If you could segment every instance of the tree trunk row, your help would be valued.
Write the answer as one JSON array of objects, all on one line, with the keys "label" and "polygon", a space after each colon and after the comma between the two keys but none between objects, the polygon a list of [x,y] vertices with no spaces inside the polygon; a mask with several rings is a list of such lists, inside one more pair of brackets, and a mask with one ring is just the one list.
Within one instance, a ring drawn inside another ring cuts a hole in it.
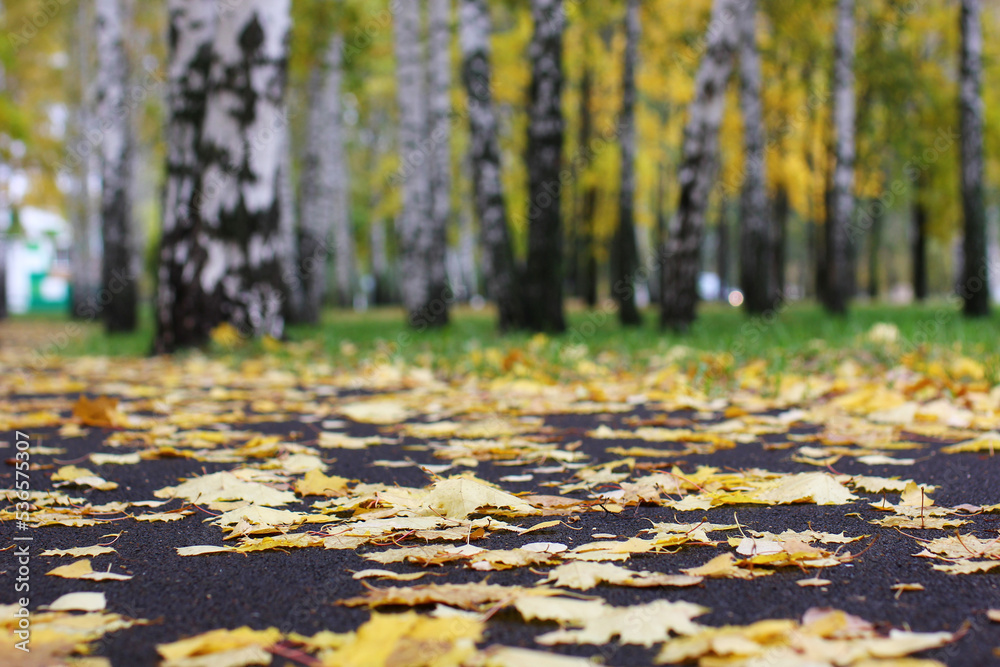
[{"label": "tree trunk row", "polygon": [[695,96],[690,106],[688,122],[685,128],[679,177],[681,193],[677,211],[671,223],[665,250],[662,255],[663,267],[662,276],[661,325],[679,331],[687,330],[694,321],[697,301],[702,241],[710,194],[717,170],[718,134],[724,109],[726,85],[733,66],[733,57],[739,41],[738,21],[732,18],[739,15],[739,0],[716,0],[713,4],[710,28],[707,33],[704,53],[695,80]]}]

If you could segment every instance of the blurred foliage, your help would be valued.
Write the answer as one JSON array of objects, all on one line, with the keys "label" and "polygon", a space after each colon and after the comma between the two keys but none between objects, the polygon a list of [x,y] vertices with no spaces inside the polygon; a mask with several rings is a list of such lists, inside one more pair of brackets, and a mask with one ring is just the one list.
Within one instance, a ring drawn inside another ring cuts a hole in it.
[{"label": "blurred foliage", "polygon": [[[860,202],[880,200],[900,219],[907,217],[913,196],[919,196],[929,211],[930,232],[943,258],[961,230],[957,140],[941,149],[940,139],[957,133],[958,5],[948,0],[866,0],[857,7],[858,191]],[[353,219],[362,267],[369,259],[368,229],[376,219],[391,226],[402,200],[390,181],[399,164],[395,145],[396,103],[392,16],[390,0],[293,0],[294,27],[290,40],[289,107],[296,155],[304,151],[308,79],[334,31],[341,31],[346,44],[343,107],[348,134]],[[769,189],[786,191],[793,214],[790,238],[803,239],[806,223],[822,224],[830,164],[829,94],[834,0],[760,0],[758,35],[762,55]],[[5,3],[0,54],[6,73],[6,87],[0,96],[0,156],[30,179],[26,202],[67,210],[74,190],[58,171],[66,156],[67,124],[88,93],[73,46],[80,28],[76,5],[20,0]],[[644,248],[656,220],[660,169],[666,168],[665,214],[677,203],[676,171],[685,121],[711,5],[711,0],[644,0],[639,67],[637,221]],[[617,221],[617,194],[620,152],[612,139],[579,170],[571,167],[579,155],[580,83],[586,71],[593,78],[591,112],[596,134],[614,133],[621,97],[624,3],[568,2],[564,65],[565,163],[575,174],[562,193],[568,231],[572,235],[581,189],[596,186],[596,248],[601,261]],[[523,249],[527,208],[526,99],[530,78],[527,50],[533,27],[527,3],[507,0],[492,2],[494,93],[499,112],[504,182],[517,245]],[[151,239],[156,237],[163,156],[163,85],[166,57],[164,4],[127,0],[132,13],[129,46],[137,85],[149,92],[135,108],[138,151],[146,175],[137,209]],[[987,180],[990,205],[1000,201],[1000,3],[983,3]],[[718,210],[721,196],[734,200],[742,180],[742,129],[735,75],[721,132],[721,167],[713,210]],[[453,191],[455,211],[470,207],[464,94],[460,76],[461,59],[456,38],[452,48],[455,119],[451,145],[457,183]],[[895,261],[903,267],[908,261],[903,243]]]}]

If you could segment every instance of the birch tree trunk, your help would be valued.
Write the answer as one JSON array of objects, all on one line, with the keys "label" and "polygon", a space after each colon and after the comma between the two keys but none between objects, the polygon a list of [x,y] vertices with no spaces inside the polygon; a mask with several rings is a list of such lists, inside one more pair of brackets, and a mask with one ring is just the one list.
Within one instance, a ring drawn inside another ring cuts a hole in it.
[{"label": "birch tree trunk", "polygon": [[913,296],[916,301],[923,302],[928,296],[927,247],[927,229],[928,217],[921,190],[925,185],[921,177],[915,184],[911,213],[912,227],[912,276]]},{"label": "birch tree trunk", "polygon": [[779,185],[774,199],[773,208],[774,224],[772,285],[774,290],[775,307],[786,298],[786,277],[788,224],[790,213],[790,204],[787,190],[784,185]]},{"label": "birch tree trunk", "polygon": [[319,323],[325,291],[328,256],[325,241],[328,235],[330,215],[330,198],[329,189],[323,186],[330,173],[328,164],[324,165],[330,154],[328,150],[324,150],[324,139],[329,136],[322,131],[326,120],[323,107],[324,101],[324,76],[323,67],[314,67],[309,74],[306,91],[307,108],[306,131],[306,143],[300,171],[300,196],[302,219],[299,248],[300,261],[304,271],[302,278],[303,297],[300,315],[303,323],[315,324]]},{"label": "birch tree trunk", "polygon": [[744,130],[744,153],[743,180],[740,203],[740,284],[746,311],[751,314],[761,314],[773,307],[777,298],[773,283],[774,243],[771,220],[768,214],[766,187],[766,145],[761,94],[761,68],[756,36],[757,0],[745,0],[740,16],[740,48],[739,53],[741,92],[740,96]]},{"label": "birch tree trunk", "polygon": [[71,109],[68,161],[73,166],[74,184],[70,212],[73,231],[73,244],[70,251],[70,316],[74,318],[93,318],[96,314],[97,295],[101,272],[97,223],[98,218],[97,203],[90,190],[90,181],[95,165],[94,151],[84,149],[93,128],[92,59],[93,54],[91,4],[79,3],[75,19],[72,57],[76,65],[73,84],[78,96],[75,107]]},{"label": "birch tree trunk", "polygon": [[855,142],[856,104],[854,62],[855,58],[855,0],[838,0],[838,10],[835,43],[833,83],[833,108],[835,165],[831,185],[829,213],[827,217],[825,277],[823,299],[826,310],[837,315],[846,312],[852,284],[851,229],[855,206],[854,181],[856,150]]},{"label": "birch tree trunk", "polygon": [[969,317],[989,316],[990,302],[986,218],[983,194],[983,128],[984,106],[982,95],[982,65],[983,33],[981,23],[981,0],[961,0],[961,57],[960,80],[961,185],[964,220],[963,266],[961,295],[964,300],[964,314]]},{"label": "birch tree trunk", "polygon": [[347,308],[353,305],[356,271],[355,261],[356,247],[350,213],[350,185],[341,97],[343,76],[343,35],[338,32],[332,38],[326,59],[327,77],[324,93],[328,111],[326,132],[329,136],[331,203],[334,250],[334,267],[337,289],[337,301],[340,306]]},{"label": "birch tree trunk", "polygon": [[179,348],[204,344],[214,320],[209,314],[216,312],[220,305],[214,293],[203,287],[202,276],[208,256],[210,239],[199,213],[200,168],[199,151],[205,117],[209,72],[212,59],[212,45],[216,28],[216,3],[212,0],[171,0],[168,4],[170,42],[169,49],[167,105],[167,157],[164,208],[159,257],[156,309],[157,330],[154,346],[155,353],[169,353]]},{"label": "birch tree trunk", "polygon": [[695,79],[695,96],[690,106],[682,150],[682,163],[680,169],[680,196],[678,208],[673,220],[663,256],[661,316],[661,325],[680,331],[686,330],[695,319],[698,296],[698,277],[700,269],[700,255],[710,192],[717,172],[718,133],[724,109],[726,83],[731,72],[739,35],[739,0],[714,0],[710,24],[705,38],[705,50]]},{"label": "birch tree trunk", "polygon": [[132,148],[130,109],[126,94],[129,73],[124,38],[124,20],[121,0],[95,0],[95,31],[98,61],[97,84],[98,117],[100,122],[102,195],[101,199],[102,231],[104,249],[101,274],[102,286],[112,297],[101,313],[108,332],[133,331],[136,325],[138,267],[132,244],[131,152]]},{"label": "birch tree trunk", "polygon": [[719,206],[719,214],[717,226],[716,263],[716,271],[719,282],[718,292],[716,296],[719,301],[726,299],[731,285],[730,270],[730,224],[728,212],[730,204],[724,197]]},{"label": "birch tree trunk", "polygon": [[[291,129],[286,121],[279,129],[281,145],[278,184],[279,210],[278,255],[281,266],[281,278],[286,297],[283,315],[287,323],[302,323],[303,303],[303,265],[300,261],[297,235],[299,227],[297,218],[294,187],[292,179],[293,151]],[[283,116],[288,117],[288,109],[286,105]]]},{"label": "birch tree trunk", "polygon": [[524,280],[526,292],[526,325],[533,330],[559,332],[565,330],[562,284],[561,179],[561,161],[564,136],[564,123],[561,106],[563,77],[562,66],[562,44],[565,25],[565,15],[562,0],[530,0],[534,31],[529,49],[532,71],[530,94],[527,156],[529,181],[529,229],[527,265]]},{"label": "birch tree trunk", "polygon": [[[369,210],[373,212],[369,222],[370,266],[373,281],[373,300],[376,305],[386,305],[399,301],[389,261],[389,241],[386,229],[386,218],[378,213],[381,193],[380,189],[372,187],[370,191]],[[367,123],[371,141],[368,157],[368,167],[371,174],[375,172],[384,155],[392,150],[390,133],[384,130],[388,125],[385,110],[378,107],[370,113]]]},{"label": "birch tree trunk", "polygon": [[308,91],[309,107],[307,125],[308,140],[302,174],[302,252],[304,292],[303,320],[312,323],[317,323],[326,293],[328,262],[332,244],[338,288],[337,303],[343,307],[353,302],[354,247],[349,218],[347,172],[344,151],[341,101],[343,37],[339,32],[331,36],[321,67],[311,72]]},{"label": "birch tree trunk", "polygon": [[200,314],[209,329],[220,321],[231,323],[244,336],[268,335],[279,339],[283,335],[285,294],[281,271],[286,261],[281,257],[279,180],[283,146],[288,36],[290,25],[289,0],[245,0],[222,11],[212,49],[212,58],[199,156],[201,177],[199,214],[208,235],[207,260],[199,275],[201,289],[220,305],[218,309]]},{"label": "birch tree trunk", "polygon": [[638,326],[643,322],[635,303],[634,275],[638,267],[638,254],[635,235],[634,206],[636,183],[635,167],[636,153],[635,109],[636,89],[635,81],[640,33],[640,9],[639,0],[628,0],[626,9],[625,26],[626,40],[622,83],[623,91],[622,111],[619,121],[621,152],[621,178],[619,196],[619,223],[615,234],[611,267],[611,290],[618,307],[619,320],[624,326]]},{"label": "birch tree trunk", "polygon": [[460,41],[463,58],[463,80],[468,98],[468,112],[471,138],[470,153],[476,211],[480,226],[483,270],[488,294],[497,304],[500,330],[508,330],[525,325],[523,296],[520,290],[512,247],[502,183],[497,116],[493,105],[491,81],[491,20],[486,0],[461,0],[460,13]]},{"label": "birch tree trunk", "polygon": [[428,42],[429,48],[428,97],[431,193],[431,230],[432,238],[430,264],[432,295],[447,294],[449,289],[446,267],[446,259],[448,247],[448,229],[452,214],[452,177],[451,154],[451,90],[452,0],[428,0]]},{"label": "birch tree trunk", "polygon": [[432,195],[428,161],[433,161],[427,151],[428,125],[425,90],[427,76],[421,33],[421,2],[411,1],[400,3],[394,19],[397,78],[397,93],[399,109],[400,176],[403,188],[403,209],[398,222],[401,273],[400,289],[409,324],[419,330],[448,323],[447,295],[434,290],[437,271],[433,266],[433,259],[439,255],[434,246],[438,239],[432,223]]},{"label": "birch tree trunk", "polygon": [[[590,167],[592,160],[588,160],[581,168],[582,193],[579,207],[580,211],[580,224],[582,228],[579,238],[580,247],[580,295],[589,308],[595,308],[597,301],[597,277],[598,271],[595,248],[595,221],[597,197],[597,189],[586,173]],[[592,75],[589,66],[585,62],[580,84],[580,121],[579,144],[584,152],[588,151],[593,137],[593,120],[591,110],[593,87]]]},{"label": "birch tree trunk", "polygon": [[480,290],[476,259],[477,238],[474,221],[473,203],[466,199],[461,206],[459,213],[459,236],[457,252],[465,301],[470,301],[474,298],[480,298]]}]

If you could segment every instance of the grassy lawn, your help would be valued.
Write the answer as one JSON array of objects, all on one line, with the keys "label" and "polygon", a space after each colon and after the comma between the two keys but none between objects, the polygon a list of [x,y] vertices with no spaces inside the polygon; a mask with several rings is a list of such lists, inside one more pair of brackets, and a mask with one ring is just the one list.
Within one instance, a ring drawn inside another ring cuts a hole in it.
[{"label": "grassy lawn", "polygon": [[[966,320],[955,305],[943,300],[920,305],[900,306],[857,304],[845,318],[827,317],[817,304],[793,303],[772,317],[747,317],[741,310],[717,303],[702,304],[698,321],[687,334],[660,331],[656,312],[647,310],[644,327],[627,329],[619,326],[614,311],[569,307],[569,330],[561,336],[535,336],[521,331],[502,336],[494,328],[494,312],[457,308],[450,325],[440,330],[411,331],[404,324],[402,311],[393,307],[360,313],[328,309],[320,326],[290,326],[287,332],[289,346],[260,342],[231,346],[212,343],[208,352],[241,358],[268,352],[280,355],[324,357],[341,364],[360,363],[372,359],[402,361],[445,371],[498,373],[518,370],[517,363],[528,358],[553,370],[593,362],[618,369],[645,367],[655,359],[707,357],[711,352],[727,366],[739,365],[753,359],[766,359],[771,372],[781,372],[788,367],[822,369],[849,356],[862,363],[892,365],[909,353],[928,359],[941,354],[962,353],[983,363],[992,382],[1000,381],[1000,313],[982,320]],[[39,346],[68,355],[144,356],[150,350],[153,331],[151,311],[143,312],[140,329],[133,334],[106,336],[99,326],[51,317],[36,320],[59,333],[47,335]],[[893,324],[896,331],[883,327],[873,330],[880,323]],[[11,321],[29,323],[23,317]]]}]

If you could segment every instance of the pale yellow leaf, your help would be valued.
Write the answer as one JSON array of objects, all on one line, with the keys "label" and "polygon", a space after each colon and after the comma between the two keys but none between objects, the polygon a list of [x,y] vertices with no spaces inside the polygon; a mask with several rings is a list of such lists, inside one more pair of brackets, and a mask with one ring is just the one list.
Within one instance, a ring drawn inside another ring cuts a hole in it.
[{"label": "pale yellow leaf", "polygon": [[225,546],[203,545],[195,545],[197,546],[175,547],[178,556],[186,557],[217,553],[237,552],[236,548]]},{"label": "pale yellow leaf", "polygon": [[103,611],[106,607],[106,598],[104,592],[76,592],[63,595],[44,608],[50,611],[79,611],[90,612]]},{"label": "pale yellow leaf", "polygon": [[69,556],[77,558],[82,557],[92,557],[104,554],[116,553],[115,549],[108,546],[96,545],[87,547],[79,547],[67,549],[52,549],[41,552],[39,556],[48,557],[54,557]]},{"label": "pale yellow leaf", "polygon": [[97,581],[112,580],[129,580],[133,576],[107,572],[96,572],[92,569],[90,559],[84,559],[73,563],[55,568],[46,573],[47,576],[56,576],[69,579],[81,579]]},{"label": "pale yellow leaf", "polygon": [[436,483],[431,491],[424,499],[421,505],[426,514],[437,514],[452,519],[465,519],[468,515],[486,507],[506,509],[517,515],[534,515],[542,512],[516,496],[511,495],[477,479],[469,477],[453,477]]}]

